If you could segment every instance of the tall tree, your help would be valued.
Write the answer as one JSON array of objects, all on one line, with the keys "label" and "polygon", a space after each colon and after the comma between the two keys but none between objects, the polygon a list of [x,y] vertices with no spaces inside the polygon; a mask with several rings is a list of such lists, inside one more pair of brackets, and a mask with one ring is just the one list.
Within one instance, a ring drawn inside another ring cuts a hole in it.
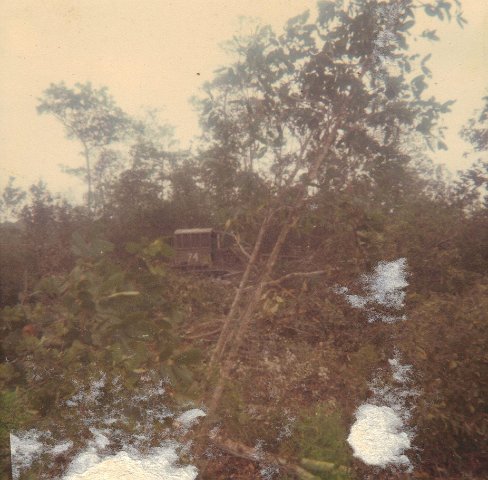
[{"label": "tall tree", "polygon": [[461,173],[461,179],[458,185],[459,194],[467,201],[478,207],[482,204],[484,208],[488,208],[488,158],[487,154],[488,150],[488,95],[483,98],[484,105],[474,117],[470,119],[460,132],[462,137],[472,145],[475,154],[479,156],[474,163],[472,167]]},{"label": "tall tree", "polygon": [[[317,20],[310,22],[308,12],[289,20],[282,34],[278,36],[267,26],[250,37],[236,40],[237,62],[217,73],[216,79],[205,87],[209,95],[201,101],[202,123],[206,128],[209,151],[226,144],[228,160],[239,159],[238,168],[249,169],[243,158],[250,148],[260,154],[251,156],[255,160],[260,158],[261,175],[269,185],[270,197],[260,209],[260,223],[248,263],[211,359],[211,370],[217,370],[217,383],[211,394],[207,426],[216,410],[255,312],[267,286],[281,281],[273,277],[276,265],[288,236],[299,222],[318,189],[345,189],[357,178],[366,177],[373,188],[382,180],[385,168],[394,173],[408,163],[409,157],[402,147],[402,142],[411,135],[420,134],[431,147],[442,146],[442,131],[437,126],[442,113],[448,111],[450,103],[439,103],[435,98],[425,98],[426,79],[429,75],[424,59],[410,52],[407,40],[411,36],[419,9],[429,16],[450,17],[452,5],[444,0],[422,3],[411,0],[392,1],[353,0],[346,2],[319,2]],[[273,240],[268,255],[263,257],[263,245],[270,236]],[[241,125],[243,117],[250,119],[247,128]],[[334,171],[342,172],[334,184]]]},{"label": "tall tree", "polygon": [[472,165],[466,170],[459,172],[459,179],[456,183],[456,197],[459,204],[466,213],[464,233],[459,237],[460,250],[464,266],[469,269],[483,274],[487,270],[488,260],[488,251],[487,247],[488,241],[488,96],[484,96],[482,106],[461,130],[461,136],[472,145],[472,151],[466,153],[467,158],[474,159]]},{"label": "tall tree", "polygon": [[72,89],[68,87],[63,82],[56,84],[51,84],[49,88],[45,90],[37,107],[38,114],[50,114],[60,121],[65,128],[68,138],[78,140],[82,145],[83,149],[81,153],[84,158],[85,164],[79,172],[85,175],[88,190],[87,195],[87,205],[90,212],[93,206],[92,177],[92,170],[93,156],[97,150],[110,144],[121,140],[127,134],[131,121],[121,108],[117,106],[114,100],[109,94],[106,88],[94,88],[89,82],[84,84],[77,83]]},{"label": "tall tree", "polygon": [[0,197],[0,221],[8,220],[14,218],[19,211],[22,206],[22,204],[26,197],[26,192],[21,189],[22,188],[14,186],[15,178],[11,176]]},{"label": "tall tree", "polygon": [[177,142],[174,137],[174,128],[161,118],[161,114],[160,110],[147,108],[144,112],[144,116],[136,121],[137,127],[137,133],[135,137],[135,141],[132,145],[129,153],[131,164],[131,169],[143,172],[155,185],[159,186],[161,198],[167,196],[165,191],[169,185],[169,178],[172,170],[175,166],[179,155],[175,150],[177,146]]}]

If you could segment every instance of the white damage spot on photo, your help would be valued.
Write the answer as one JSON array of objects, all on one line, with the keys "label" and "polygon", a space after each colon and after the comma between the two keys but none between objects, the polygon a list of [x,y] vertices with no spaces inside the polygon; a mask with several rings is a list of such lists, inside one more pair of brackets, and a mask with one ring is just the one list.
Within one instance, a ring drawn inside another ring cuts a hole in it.
[{"label": "white damage spot on photo", "polygon": [[62,454],[72,448],[73,443],[69,440],[56,444],[52,446],[48,445],[47,440],[51,438],[51,432],[43,432],[33,429],[31,430],[15,434],[10,433],[10,445],[12,473],[12,480],[18,480],[21,476],[21,474],[30,468],[30,467],[42,454],[47,453],[54,457]]},{"label": "white damage spot on photo", "polygon": [[192,427],[196,423],[197,423],[199,418],[206,416],[205,411],[195,408],[197,409],[192,409],[184,412],[176,418],[176,424],[186,429]]},{"label": "white damage spot on photo", "polygon": [[112,456],[101,458],[96,455],[92,456],[90,466],[86,467],[86,456],[81,456],[74,460],[63,480],[176,480],[192,480],[196,478],[198,472],[194,466],[177,466],[178,456],[174,447],[164,447],[153,450],[149,455],[143,456],[133,453],[122,451]]},{"label": "white damage spot on photo", "polygon": [[400,383],[405,383],[410,381],[410,376],[412,369],[412,365],[401,365],[399,358],[399,353],[395,351],[395,356],[391,359],[388,360],[389,363],[392,370],[392,375],[394,380]]},{"label": "white damage spot on photo", "polygon": [[417,390],[412,387],[411,366],[401,364],[399,354],[395,352],[394,358],[388,360],[391,368],[391,377],[397,386],[393,386],[375,379],[370,386],[373,395],[369,402],[362,405],[356,411],[356,421],[352,426],[347,441],[353,450],[353,455],[369,465],[385,468],[389,466],[406,467],[408,471],[412,469],[412,465],[405,452],[412,447],[411,443],[414,436],[414,430],[408,426],[411,414],[410,400],[419,395]]},{"label": "white damage spot on photo", "polygon": [[395,412],[392,408],[385,406],[378,406],[370,404],[364,404],[359,407],[356,413],[356,421],[352,427],[349,436],[347,440],[353,449],[354,455],[369,465],[378,466],[383,468],[391,464],[400,465],[410,465],[408,458],[403,453],[405,450],[410,448],[410,439],[408,434],[402,431],[404,425],[402,419]]},{"label": "white damage spot on photo", "polygon": [[[411,470],[413,466],[405,453],[410,448],[414,433],[408,425],[411,415],[409,400],[419,394],[412,386],[411,374],[412,366],[401,364],[399,352],[395,351],[393,358],[389,359],[390,371],[390,380],[386,381],[375,378],[371,384],[372,398],[357,409],[355,414],[356,420],[352,426],[347,441],[353,450],[353,455],[368,465],[384,468],[391,466],[401,467]],[[380,321],[390,323],[406,319],[405,315],[400,316],[398,312],[403,308],[406,294],[404,290],[408,285],[407,278],[407,263],[405,257],[389,262],[380,262],[372,273],[361,277],[360,284],[364,293],[360,295],[349,294],[348,287],[339,287],[336,291],[344,296],[351,306],[365,311],[369,322]]]},{"label": "white damage spot on photo", "polygon": [[[116,378],[109,383],[103,374],[99,378],[80,386],[78,392],[63,404],[75,411],[79,410],[80,405],[84,407],[84,413],[78,420],[90,433],[89,438],[83,437],[78,443],[77,429],[73,429],[70,440],[62,433],[56,437],[55,432],[35,430],[11,433],[11,455],[13,480],[17,480],[37,467],[41,461],[46,472],[40,479],[52,479],[48,471],[50,467],[55,467],[60,455],[67,454],[69,465],[56,475],[57,480],[192,480],[197,477],[198,471],[194,465],[180,463],[180,456],[190,445],[182,440],[182,436],[206,415],[203,409],[193,408],[173,413],[165,404],[165,389],[160,380],[155,383],[143,382],[140,390],[132,391],[130,397],[123,396],[120,379]],[[137,409],[137,431],[126,428],[129,419],[124,413],[124,408]],[[116,394],[111,403],[103,404],[99,398],[108,391]],[[167,419],[174,419],[172,425],[162,431],[154,429]],[[156,433],[160,440],[155,449],[152,442]]]},{"label": "white damage spot on photo", "polygon": [[[77,455],[68,467],[67,473],[63,476],[61,480],[121,480],[125,479],[140,480],[194,480],[198,473],[196,467],[191,465],[181,466],[177,465],[179,457],[177,452],[182,445],[175,442],[159,448],[151,449],[148,454],[142,455],[134,448],[128,447],[114,455],[104,455],[99,452],[105,449],[111,441],[103,432],[91,428],[93,438],[85,450]],[[36,430],[32,430],[18,435],[11,435],[12,479],[18,480],[22,472],[26,471],[37,458],[43,453],[58,454],[67,450],[73,445],[68,441],[49,449],[41,441],[44,435]],[[195,412],[189,411],[188,417],[195,416]]]},{"label": "white damage spot on photo", "polygon": [[34,460],[42,453],[43,445],[41,441],[40,442],[41,433],[35,430],[32,430],[15,435],[11,433],[10,436],[11,461],[12,467],[12,476],[13,480],[19,479],[22,471],[30,467]]},{"label": "white damage spot on photo", "polygon": [[362,295],[349,294],[349,289],[346,287],[339,287],[335,289],[337,293],[344,295],[349,304],[354,308],[365,310],[369,322],[373,322],[379,320],[389,324],[399,320],[403,320],[407,317],[395,314],[378,311],[378,307],[388,310],[394,310],[398,311],[404,307],[405,294],[404,290],[408,285],[406,278],[407,274],[405,257],[389,262],[380,262],[371,274],[366,274],[361,277],[360,281],[364,294]]}]

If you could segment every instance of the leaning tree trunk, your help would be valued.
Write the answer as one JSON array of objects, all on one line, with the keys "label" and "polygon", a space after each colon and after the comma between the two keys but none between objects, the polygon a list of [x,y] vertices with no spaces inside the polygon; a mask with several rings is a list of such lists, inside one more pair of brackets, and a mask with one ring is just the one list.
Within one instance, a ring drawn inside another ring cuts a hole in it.
[{"label": "leaning tree trunk", "polygon": [[[258,307],[265,287],[270,282],[273,271],[288,235],[298,222],[301,216],[301,212],[306,202],[308,195],[308,189],[306,184],[301,184],[297,190],[294,206],[290,209],[287,217],[282,225],[270,255],[265,264],[263,270],[255,287],[251,292],[245,307],[238,316],[239,305],[247,286],[251,272],[258,259],[263,239],[268,230],[273,210],[269,210],[261,225],[255,245],[246,269],[225,322],[211,361],[211,366],[218,369],[217,381],[207,404],[207,415],[202,423],[198,436],[202,442],[205,442],[206,434],[214,419],[222,397],[226,384],[231,378],[232,371],[238,358],[239,351],[242,345],[254,314]],[[336,138],[339,125],[338,121],[328,133],[324,141],[323,147],[308,171],[307,179],[311,182],[316,180],[319,170]],[[197,453],[201,453],[205,446],[201,443],[197,447]]]},{"label": "leaning tree trunk", "polygon": [[[264,237],[268,231],[269,223],[281,206],[278,201],[275,208],[269,208],[263,220],[251,255],[225,321],[209,364],[209,374],[213,373],[216,367],[221,366],[217,385],[212,396],[212,400],[209,406],[207,419],[213,414],[218,405],[223,389],[224,378],[229,377],[226,373],[229,368],[222,365],[225,354],[226,347],[229,346],[229,356],[234,357],[237,353],[250,320],[257,307],[263,290],[274,268],[279,255],[289,232],[297,223],[300,217],[301,210],[305,204],[308,194],[307,184],[301,184],[297,195],[296,202],[290,211],[288,217],[282,227],[271,254],[266,263],[263,272],[257,285],[250,297],[246,308],[239,314],[239,305],[247,290],[251,273],[259,258]],[[307,172],[307,181],[312,184],[317,178],[319,171],[337,137],[338,131],[342,126],[347,106],[351,103],[352,96],[348,96],[345,101],[334,123],[330,125],[322,140],[323,146]],[[295,168],[285,184],[285,190],[291,186],[298,173],[301,163],[305,160],[311,137],[310,135],[302,145],[300,150]],[[368,62],[365,61],[357,78],[361,79],[366,73]]]},{"label": "leaning tree trunk", "polygon": [[[230,380],[232,371],[253,316],[258,307],[263,291],[270,279],[280,253],[290,231],[295,227],[299,220],[308,196],[308,188],[307,183],[302,183],[298,189],[294,205],[289,211],[288,216],[282,226],[271,253],[266,262],[262,273],[256,285],[249,298],[246,306],[238,316],[239,306],[244,293],[248,288],[249,276],[259,257],[263,239],[267,232],[272,215],[280,209],[279,201],[275,209],[269,209],[261,225],[253,251],[225,322],[210,364],[212,368],[211,372],[217,368],[218,372],[217,381],[207,404],[207,415],[201,425],[197,436],[200,441],[197,445],[196,451],[200,454],[203,450],[206,437],[220,403],[227,381]],[[341,109],[333,124],[331,124],[321,140],[322,148],[311,165],[307,173],[308,184],[315,182],[321,167],[326,159],[332,146],[337,139],[338,131],[342,127],[347,108],[352,99],[352,95],[345,99]],[[299,170],[301,162],[306,159],[310,136],[304,143],[298,156],[296,167],[285,184],[285,189],[291,186]],[[368,63],[365,61],[357,78],[362,78],[367,71]]]},{"label": "leaning tree trunk", "polygon": [[258,260],[263,240],[267,232],[270,221],[272,217],[272,211],[268,210],[261,224],[255,244],[243,275],[224,323],[216,345],[212,354],[209,365],[210,372],[212,372],[217,364],[221,361],[222,357],[233,328],[240,302],[244,295],[251,274]]}]

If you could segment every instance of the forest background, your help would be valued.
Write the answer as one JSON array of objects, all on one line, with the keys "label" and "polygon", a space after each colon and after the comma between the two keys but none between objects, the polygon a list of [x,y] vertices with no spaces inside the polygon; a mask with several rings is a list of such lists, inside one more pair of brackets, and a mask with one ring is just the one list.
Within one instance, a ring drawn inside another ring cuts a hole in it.
[{"label": "forest background", "polygon": [[[419,396],[412,421],[417,430],[414,478],[482,478],[486,473],[486,332],[488,244],[487,192],[488,98],[484,98],[460,134],[471,143],[476,162],[452,181],[431,161],[437,150],[446,148],[441,120],[452,104],[424,95],[431,76],[428,56],[420,57],[412,48],[413,30],[418,15],[464,23],[459,4],[440,0],[419,4],[413,1],[320,2],[316,20],[305,13],[289,20],[279,34],[265,25],[228,43],[235,60],[219,70],[195,100],[203,133],[195,150],[177,150],[171,126],[150,109],[144,119],[134,119],[120,108],[106,89],[89,84],[51,84],[39,100],[38,113],[54,116],[81,149],[80,167],[69,171],[86,182],[86,203],[79,206],[49,192],[41,182],[24,191],[12,179],[2,193],[0,237],[1,366],[0,435],[5,446],[10,431],[42,425],[79,437],[80,422],[60,406],[82,385],[103,371],[109,378],[123,378],[127,393],[139,387],[142,375],[170,378],[172,403],[204,402],[224,424],[222,436],[245,446],[262,440],[270,453],[297,464],[304,458],[347,466],[350,472],[315,472],[316,478],[363,478],[372,472],[353,457],[345,441],[356,407],[367,398],[372,373],[385,366],[396,346],[416,371]],[[333,291],[336,285],[350,285],[381,261],[405,257],[409,263],[408,321],[390,326],[370,322]],[[189,274],[171,268],[171,237],[176,228],[211,227],[229,234],[245,283]],[[256,478],[256,464],[227,448],[227,455],[205,468],[208,478]],[[296,419],[292,436],[279,439],[284,412]],[[33,475],[58,475],[71,459],[69,452],[48,471],[37,471]],[[402,478],[406,473],[387,470],[374,478]],[[426,30],[419,35],[436,42],[435,30]],[[162,424],[153,431],[153,443],[167,425]]]}]

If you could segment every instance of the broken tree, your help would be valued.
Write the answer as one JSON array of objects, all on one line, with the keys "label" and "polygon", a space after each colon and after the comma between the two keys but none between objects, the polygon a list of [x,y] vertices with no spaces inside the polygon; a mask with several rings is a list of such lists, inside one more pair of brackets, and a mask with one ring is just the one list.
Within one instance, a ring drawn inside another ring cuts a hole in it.
[{"label": "broken tree", "polygon": [[[422,140],[431,147],[442,144],[442,130],[436,125],[442,113],[448,111],[449,102],[442,104],[433,98],[424,98],[429,72],[425,65],[427,59],[410,52],[407,39],[413,37],[417,13],[441,17],[452,8],[448,2],[419,3],[412,0],[384,1],[352,0],[348,2],[319,2],[317,20],[310,22],[308,11],[288,21],[282,34],[277,36],[270,27],[258,27],[252,35],[235,38],[232,47],[238,59],[229,68],[221,69],[213,82],[206,85],[207,98],[200,100],[201,115],[208,141],[206,157],[214,160],[206,165],[218,185],[225,184],[220,167],[226,162],[234,174],[245,172],[259,178],[259,186],[265,185],[267,190],[256,210],[260,222],[252,250],[248,252],[247,264],[210,361],[209,376],[215,379],[207,403],[208,415],[201,428],[204,434],[214,420],[226,383],[230,379],[251,322],[267,287],[295,277],[319,274],[323,272],[294,272],[277,279],[273,278],[281,253],[289,235],[297,226],[311,204],[317,189],[344,190],[356,181],[369,182],[373,188],[383,171],[405,167],[411,159],[404,147],[406,139]],[[272,237],[269,255],[263,256],[263,244]]]}]

